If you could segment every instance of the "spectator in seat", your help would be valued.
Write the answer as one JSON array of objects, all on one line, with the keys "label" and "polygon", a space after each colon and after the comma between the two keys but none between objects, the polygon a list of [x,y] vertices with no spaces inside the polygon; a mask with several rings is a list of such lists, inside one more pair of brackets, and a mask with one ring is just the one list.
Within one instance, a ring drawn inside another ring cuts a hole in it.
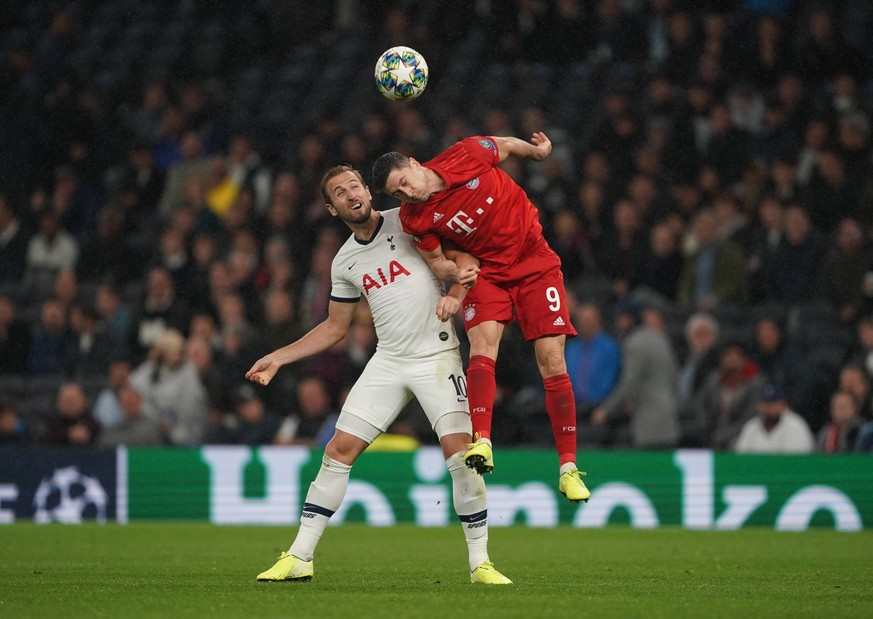
[{"label": "spectator in seat", "polygon": [[42,303],[40,311],[40,323],[33,328],[30,350],[27,359],[27,371],[32,375],[62,375],[64,368],[65,352],[70,336],[65,309],[62,303],[56,299],[49,299]]},{"label": "spectator in seat", "polygon": [[57,215],[50,211],[46,211],[40,216],[38,232],[29,239],[24,277],[24,287],[29,293],[38,298],[43,298],[53,287],[55,275],[60,269],[74,269],[79,255],[79,243],[63,228]]},{"label": "spectator in seat", "polygon": [[681,438],[676,402],[676,392],[678,365],[674,352],[664,332],[664,325],[661,310],[653,306],[644,307],[629,305],[622,309],[619,318],[620,330],[626,334],[622,342],[622,367],[619,382],[608,398],[592,412],[591,419],[593,425],[603,425],[609,420],[617,420],[623,416],[627,418],[631,444],[636,448],[651,449],[663,449],[675,447]]},{"label": "spectator in seat", "polygon": [[785,231],[783,241],[772,256],[767,270],[766,287],[768,300],[786,304],[795,304],[809,299],[812,295],[816,270],[820,263],[823,252],[822,244],[810,221],[809,216],[803,208],[792,204],[785,209]]},{"label": "spectator in seat", "polygon": [[94,444],[99,432],[99,425],[88,408],[87,400],[81,386],[73,381],[61,385],[57,393],[56,406],[56,415],[48,422],[42,438],[42,443],[53,446],[78,447],[87,447]]},{"label": "spectator in seat", "polygon": [[167,329],[158,339],[149,353],[149,357],[131,373],[130,383],[144,398],[144,414],[158,422],[168,442],[175,445],[200,445],[204,433],[207,410],[207,398],[205,389],[194,365],[184,359],[185,340],[181,333],[174,329]]},{"label": "spectator in seat", "polygon": [[806,422],[802,417],[789,408],[781,388],[773,384],[767,384],[762,388],[757,408],[759,414],[745,423],[734,446],[736,453],[809,453],[815,450],[815,439]]},{"label": "spectator in seat", "polygon": [[149,270],[146,281],[146,295],[136,315],[132,321],[129,343],[135,359],[141,359],[146,351],[153,347],[166,329],[186,330],[190,321],[190,311],[186,302],[178,296],[171,275],[165,268],[158,266]]},{"label": "spectator in seat", "polygon": [[121,387],[127,384],[132,368],[130,362],[125,358],[116,358],[110,361],[107,373],[105,386],[98,392],[93,409],[93,414],[103,429],[113,427],[122,421],[124,414],[120,401],[119,394]]},{"label": "spectator in seat", "polygon": [[860,404],[861,416],[866,418],[869,414],[873,405],[873,393],[871,393],[871,379],[861,366],[850,363],[841,367],[838,377],[838,390],[843,391],[847,391],[853,394]]},{"label": "spectator in seat", "polygon": [[817,271],[815,290],[815,296],[826,300],[839,314],[843,321],[850,323],[856,319],[865,302],[864,279],[873,266],[873,253],[865,245],[864,233],[859,223],[851,218],[844,218],[839,225],[836,236],[836,244],[825,256]]},{"label": "spectator in seat", "polygon": [[180,146],[183,159],[175,163],[168,169],[165,183],[159,205],[159,212],[163,218],[168,218],[185,203],[185,185],[188,180],[196,179],[202,181],[207,175],[209,162],[203,155],[203,147],[201,138],[196,131],[188,130],[182,136]]},{"label": "spectator in seat", "polygon": [[650,233],[650,252],[642,271],[640,285],[659,293],[666,301],[675,302],[683,262],[683,258],[678,246],[677,236],[668,222],[662,221],[653,226]]},{"label": "spectator in seat", "polygon": [[267,409],[263,400],[256,391],[255,387],[249,384],[243,384],[238,387],[234,396],[234,408],[236,415],[230,437],[232,443],[248,445],[267,445],[272,443],[283,420],[271,410]]},{"label": "spectator in seat", "polygon": [[113,353],[113,343],[98,321],[98,314],[94,308],[78,301],[70,308],[70,318],[71,336],[65,348],[65,373],[67,377],[78,379],[86,379],[104,376],[108,369]]},{"label": "spectator in seat", "polygon": [[757,401],[763,382],[758,366],[749,358],[743,345],[738,342],[729,342],[721,349],[718,368],[711,372],[694,398],[691,407],[692,418],[689,425],[685,429],[687,443],[702,447],[724,450],[732,447],[743,425],[757,414]]},{"label": "spectator in seat", "polygon": [[160,424],[153,419],[143,415],[143,400],[141,394],[132,386],[125,384],[119,389],[118,397],[123,415],[122,421],[110,428],[103,430],[98,441],[98,446],[104,448],[113,448],[120,445],[137,446],[152,446],[164,444]]},{"label": "spectator in seat", "polygon": [[780,321],[776,317],[767,316],[759,319],[754,325],[755,335],[751,353],[752,358],[758,366],[764,378],[769,382],[781,386],[789,406],[805,418],[813,412],[808,408],[812,399],[813,371],[799,347],[787,337]]},{"label": "spectator in seat", "polygon": [[860,403],[854,395],[847,391],[837,391],[832,395],[829,408],[830,412],[830,422],[820,429],[817,438],[817,451],[830,454],[855,452],[858,447],[862,424],[860,416]]},{"label": "spectator in seat", "polygon": [[687,349],[687,353],[680,367],[678,376],[677,405],[682,416],[687,413],[694,396],[712,370],[719,366],[719,351],[717,346],[719,335],[719,326],[717,320],[710,314],[703,312],[698,312],[690,316],[686,322],[684,332]]},{"label": "spectator in seat", "polygon": [[22,447],[28,445],[29,441],[29,435],[27,425],[19,415],[15,406],[7,401],[0,404],[0,450],[4,447]]},{"label": "spectator in seat", "polygon": [[593,408],[598,405],[610,394],[617,383],[621,369],[621,351],[617,342],[603,327],[600,309],[593,303],[575,303],[575,297],[568,294],[568,299],[571,303],[571,314],[579,335],[567,342],[565,353],[568,371],[573,387],[577,407],[580,417],[587,418]]},{"label": "spectator in seat", "polygon": [[745,301],[747,296],[747,280],[745,259],[741,249],[729,241],[718,240],[717,222],[714,212],[708,208],[697,214],[693,222],[693,238],[696,248],[686,256],[680,277],[678,292],[678,302],[685,304],[689,304],[702,310],[709,309],[719,304]]},{"label": "spectator in seat", "polygon": [[98,286],[95,297],[95,308],[98,312],[102,328],[116,347],[126,350],[132,315],[130,307],[122,301],[121,293],[112,282],[103,282]]},{"label": "spectator in seat", "polygon": [[299,382],[296,391],[298,406],[298,410],[287,416],[275,435],[274,443],[280,445],[303,445],[313,447],[324,447],[333,435],[335,425],[338,415],[331,402],[331,397],[326,384],[322,379],[310,375]]}]

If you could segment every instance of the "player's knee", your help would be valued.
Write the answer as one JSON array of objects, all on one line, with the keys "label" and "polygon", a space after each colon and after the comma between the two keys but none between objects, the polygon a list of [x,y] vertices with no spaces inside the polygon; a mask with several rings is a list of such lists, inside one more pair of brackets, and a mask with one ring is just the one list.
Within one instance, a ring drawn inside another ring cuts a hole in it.
[{"label": "player's knee", "polygon": [[457,411],[448,413],[440,417],[434,425],[434,429],[438,436],[444,452],[450,455],[466,449],[467,444],[471,441],[472,428],[469,413]]},{"label": "player's knee", "polygon": [[[339,462],[350,465],[353,463],[363,450],[361,445],[362,441],[356,440],[352,437],[346,435],[336,434],[328,443],[325,447],[325,455]],[[366,442],[362,446],[366,449]]]},{"label": "player's knee", "polygon": [[541,375],[544,379],[553,376],[566,373],[566,364],[562,350],[548,350],[537,355],[537,361]]}]

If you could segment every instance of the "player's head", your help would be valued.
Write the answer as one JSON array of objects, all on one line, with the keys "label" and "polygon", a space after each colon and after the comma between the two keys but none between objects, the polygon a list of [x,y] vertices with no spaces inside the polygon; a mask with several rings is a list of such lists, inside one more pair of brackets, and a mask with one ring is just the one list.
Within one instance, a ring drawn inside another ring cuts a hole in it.
[{"label": "player's head", "polygon": [[372,205],[372,196],[359,171],[347,165],[338,165],[326,171],[322,178],[321,189],[328,211],[333,215],[350,224],[358,224],[366,222],[371,217]]},{"label": "player's head", "polygon": [[423,168],[419,162],[398,152],[389,152],[379,157],[374,164],[372,174],[374,186],[381,192],[407,202],[425,202],[430,196]]}]

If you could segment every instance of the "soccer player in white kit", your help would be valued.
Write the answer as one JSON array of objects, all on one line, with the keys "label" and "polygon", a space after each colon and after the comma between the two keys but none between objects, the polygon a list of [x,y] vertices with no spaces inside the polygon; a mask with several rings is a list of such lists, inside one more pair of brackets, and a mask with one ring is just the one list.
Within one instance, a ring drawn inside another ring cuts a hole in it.
[{"label": "soccer player in white kit", "polygon": [[313,575],[313,557],[317,543],[345,495],[354,461],[394,420],[414,395],[418,400],[438,436],[452,481],[454,506],[462,524],[468,548],[471,582],[486,584],[511,584],[510,580],[494,569],[487,552],[487,509],[485,484],[482,477],[466,466],[463,459],[471,439],[472,430],[457,336],[450,319],[459,308],[466,290],[474,283],[479,268],[471,261],[462,268],[445,258],[435,271],[456,283],[448,294],[416,250],[411,237],[402,231],[398,208],[382,212],[371,209],[372,196],[359,171],[347,166],[338,166],[326,171],[320,186],[330,214],[343,220],[353,232],[332,261],[332,286],[327,319],[298,340],[257,360],[245,377],[266,386],[282,366],[324,351],[345,337],[362,294],[368,300],[378,339],[377,350],[346,398],[332,438],[326,446],[321,467],[307,494],[296,539],[287,552],[282,552],[274,566],[257,576],[258,581],[310,580]]}]

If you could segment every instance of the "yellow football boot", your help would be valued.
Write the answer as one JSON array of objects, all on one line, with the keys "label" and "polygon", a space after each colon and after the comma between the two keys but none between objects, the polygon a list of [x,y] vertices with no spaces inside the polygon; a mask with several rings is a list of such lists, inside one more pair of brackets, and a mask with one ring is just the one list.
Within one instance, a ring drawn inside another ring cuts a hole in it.
[{"label": "yellow football boot", "polygon": [[268,581],[272,582],[285,581],[307,581],[312,579],[314,573],[312,561],[304,561],[283,551],[274,565],[269,569],[261,573],[257,577],[257,581]]},{"label": "yellow football boot", "polygon": [[494,467],[492,448],[490,443],[487,439],[479,438],[473,443],[468,445],[468,450],[463,458],[466,465],[481,475],[492,471]]},{"label": "yellow football boot", "polygon": [[590,492],[581,479],[586,473],[574,468],[574,469],[566,472],[560,476],[559,483],[559,491],[569,500],[574,503],[582,501],[587,502],[590,497]]},{"label": "yellow football boot", "polygon": [[502,585],[512,584],[512,581],[496,570],[490,560],[480,564],[471,574],[471,582],[475,584]]}]

